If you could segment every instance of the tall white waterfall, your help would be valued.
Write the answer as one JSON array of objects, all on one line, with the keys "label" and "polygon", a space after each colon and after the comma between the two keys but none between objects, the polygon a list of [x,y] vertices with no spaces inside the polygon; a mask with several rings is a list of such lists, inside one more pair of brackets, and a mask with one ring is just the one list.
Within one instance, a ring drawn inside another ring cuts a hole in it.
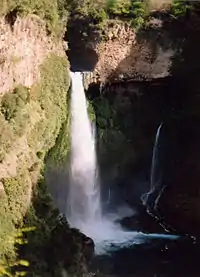
[{"label": "tall white waterfall", "polygon": [[95,145],[95,133],[93,130],[87,111],[87,104],[82,79],[82,73],[78,72],[74,73],[71,72],[72,87],[71,96],[71,151],[70,174],[70,183],[68,203],[69,205],[69,221],[73,226],[82,230],[84,226],[91,224],[101,219],[100,191],[98,182],[97,163]]}]

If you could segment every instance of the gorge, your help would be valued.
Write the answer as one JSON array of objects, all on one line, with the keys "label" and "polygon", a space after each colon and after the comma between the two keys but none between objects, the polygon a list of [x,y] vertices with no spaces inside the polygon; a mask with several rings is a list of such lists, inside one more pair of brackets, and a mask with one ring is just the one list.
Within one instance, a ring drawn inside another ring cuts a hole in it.
[{"label": "gorge", "polygon": [[[66,215],[71,226],[77,228],[94,240],[96,249],[96,254],[105,254],[110,248],[123,247],[144,241],[151,238],[168,238],[174,239],[178,238],[177,236],[161,234],[152,234],[146,235],[139,232],[131,232],[120,226],[116,221],[126,216],[134,214],[134,211],[125,206],[121,208],[121,212],[119,213],[115,211],[109,214],[106,210],[102,215],[102,207],[100,191],[101,191],[101,184],[100,179],[98,176],[98,170],[96,154],[95,137],[95,133],[92,129],[92,124],[87,113],[87,106],[86,99],[84,96],[84,90],[82,76],[80,72],[71,73],[71,82],[72,80],[71,97],[71,150],[70,165],[69,190],[67,202],[68,207]],[[155,175],[161,173],[158,169],[158,142],[160,134],[160,129],[162,125],[160,125],[157,132],[152,162],[151,179],[152,193],[161,185],[161,180]],[[110,204],[112,204],[112,199],[110,199]]]},{"label": "gorge", "polygon": [[200,135],[199,90],[199,4],[177,1],[158,2],[153,0],[121,1],[80,1],[56,0],[28,1],[3,0],[0,4],[0,176],[0,276],[58,277],[94,275],[98,277],[108,276],[179,277],[198,277],[200,272],[198,261],[200,221],[199,196],[200,167],[199,144]]}]

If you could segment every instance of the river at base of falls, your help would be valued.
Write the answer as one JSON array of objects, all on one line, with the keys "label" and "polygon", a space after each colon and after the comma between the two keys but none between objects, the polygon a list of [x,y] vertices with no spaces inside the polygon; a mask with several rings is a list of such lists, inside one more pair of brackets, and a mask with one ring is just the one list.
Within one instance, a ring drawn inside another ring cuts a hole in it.
[{"label": "river at base of falls", "polygon": [[123,228],[117,221],[123,219],[114,214],[107,214],[105,218],[104,216],[101,221],[91,222],[91,224],[84,224],[80,227],[83,233],[89,236],[94,240],[95,246],[95,255],[111,255],[117,250],[124,248],[128,248],[134,245],[140,245],[148,243],[155,240],[163,240],[167,241],[174,240],[178,240],[180,237],[174,234],[160,233],[146,233],[138,231],[128,230],[127,228]]},{"label": "river at base of falls", "polygon": [[[144,222],[145,222],[153,218],[146,214],[146,217],[136,206],[134,211],[126,206],[125,205],[111,213],[106,213],[106,219],[102,222],[97,222],[90,226],[89,229],[85,229],[85,233],[91,234],[91,236],[94,240],[95,244],[95,254],[91,266],[91,273],[99,277],[107,276],[108,277],[171,277],[200,277],[200,265],[199,261],[200,251],[200,247],[197,242],[196,239],[167,232],[156,222],[144,230]],[[139,220],[138,226],[142,226],[136,230],[143,230],[142,232],[138,231],[134,231],[134,226],[124,228],[123,217],[130,218],[138,222]]]},{"label": "river at base of falls", "polygon": [[[96,241],[96,248],[97,251],[93,259],[90,270],[92,274],[96,275],[97,277],[108,276],[113,277],[111,276],[154,277],[200,277],[200,265],[199,261],[200,249],[196,242],[188,238],[165,233],[161,234],[152,233],[146,234],[139,232],[132,232],[127,230],[121,234],[116,231],[115,236],[116,237],[109,240]],[[103,231],[104,233],[106,231],[105,227]],[[102,230],[100,226],[98,230]]]}]

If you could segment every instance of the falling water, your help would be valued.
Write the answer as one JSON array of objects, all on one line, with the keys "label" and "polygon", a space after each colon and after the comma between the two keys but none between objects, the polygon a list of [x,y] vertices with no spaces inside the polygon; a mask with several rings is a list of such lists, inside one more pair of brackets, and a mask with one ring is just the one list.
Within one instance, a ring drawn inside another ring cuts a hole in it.
[{"label": "falling water", "polygon": [[157,199],[156,193],[159,189],[161,184],[162,172],[162,170],[160,166],[159,165],[160,161],[159,157],[160,153],[160,135],[161,129],[163,124],[161,123],[158,128],[157,131],[156,135],[155,140],[153,151],[152,163],[151,167],[150,184],[150,191],[146,194],[142,196],[142,200],[145,205],[150,206],[155,204],[155,200]]},{"label": "falling water", "polygon": [[155,185],[160,183],[161,179],[161,171],[158,165],[159,161],[158,154],[159,156],[159,143],[160,133],[162,125],[161,123],[157,131],[154,145],[153,154],[151,170],[151,188],[153,189]]},{"label": "falling water", "polygon": [[70,187],[68,203],[69,203],[69,221],[74,227],[82,229],[82,226],[92,224],[96,221],[100,220],[101,215],[100,196],[100,192],[98,184],[97,165],[95,146],[95,133],[89,118],[87,111],[87,105],[82,79],[82,74],[79,72],[73,73],[71,72],[72,87],[71,100],[71,152],[70,175]]},{"label": "falling water", "polygon": [[[78,72],[74,73],[71,73],[72,84],[71,103],[71,150],[70,173],[70,181],[68,203],[69,208],[67,212],[67,215],[70,225],[79,229],[84,233],[92,238],[95,243],[96,253],[101,254],[106,252],[113,251],[117,248],[127,247],[133,244],[137,244],[152,238],[162,236],[157,234],[146,235],[141,233],[125,230],[116,221],[128,215],[131,215],[133,211],[124,207],[118,207],[117,212],[108,214],[102,216],[101,209],[99,181],[98,178],[97,162],[95,146],[95,128],[92,127],[87,111],[87,105],[82,80],[82,74]],[[168,235],[167,239],[173,239],[174,237]]]}]

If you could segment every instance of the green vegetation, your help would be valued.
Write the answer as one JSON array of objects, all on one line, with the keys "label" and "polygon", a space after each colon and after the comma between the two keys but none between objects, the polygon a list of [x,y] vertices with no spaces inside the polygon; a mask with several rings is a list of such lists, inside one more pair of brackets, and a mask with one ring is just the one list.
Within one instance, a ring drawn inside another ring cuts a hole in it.
[{"label": "green vegetation", "polygon": [[[0,162],[4,162],[6,157],[12,152],[17,161],[16,174],[4,174],[1,180],[4,189],[0,195],[0,261],[0,276],[25,276],[26,272],[21,267],[28,266],[28,277],[44,276],[48,277],[59,276],[63,267],[74,273],[75,269],[79,270],[81,266],[80,259],[77,255],[80,250],[80,241],[66,223],[64,228],[58,219],[59,212],[55,207],[45,185],[43,177],[35,186],[46,156],[47,165],[53,164],[60,167],[66,159],[69,149],[69,131],[70,117],[68,113],[68,106],[67,93],[70,81],[68,72],[69,64],[66,58],[51,54],[40,67],[40,82],[29,89],[21,85],[16,86],[11,92],[6,92],[0,99]],[[112,18],[127,21],[136,29],[140,28],[148,17],[148,1],[137,0],[133,1],[127,0],[123,1],[117,0],[98,1],[86,0],[79,1],[61,0],[2,0],[0,4],[0,16],[8,15],[13,12],[22,16],[31,13],[35,14],[46,21],[46,25],[49,32],[57,36],[61,36],[66,25],[68,13],[75,13],[90,18],[89,24],[99,25]],[[123,119],[123,114],[117,113],[113,103],[100,97],[87,107],[92,120],[96,117],[100,139],[104,147],[107,162],[118,165],[136,158],[137,153],[130,142],[133,135],[127,132],[134,129],[135,125],[128,125],[130,121]],[[186,13],[188,6],[178,1],[174,1],[171,12],[176,16],[181,16]],[[20,233],[24,226],[35,226],[34,235],[30,233]],[[20,254],[24,258],[19,260],[16,244],[23,244],[28,241],[28,245],[20,246]],[[19,62],[19,58],[13,56],[11,61],[14,65]],[[19,151],[18,146],[27,149],[25,154]],[[63,240],[67,241],[67,246],[63,244]],[[122,143],[126,148],[121,148]],[[4,58],[0,63],[4,64]],[[93,109],[92,104],[94,105],[95,113]]]},{"label": "green vegetation", "polygon": [[31,185],[28,172],[26,169],[23,171],[19,172],[18,176],[17,176],[13,178],[5,178],[3,181],[4,189],[7,196],[8,205],[8,209],[10,213],[9,216],[14,224],[16,224],[21,221],[22,221],[23,217],[23,215],[25,215],[27,208],[29,204],[31,191]]},{"label": "green vegetation", "polygon": [[[5,244],[11,243],[10,244],[13,248],[13,255],[7,251],[5,255],[0,255],[0,277],[8,276],[9,277],[26,276],[33,277],[39,276],[52,277],[60,277],[63,267],[67,272],[75,275],[81,272],[83,257],[80,255],[81,251],[81,238],[80,233],[76,230],[70,229],[67,223],[60,220],[59,217],[59,212],[55,207],[45,185],[44,178],[41,178],[38,182],[37,186],[34,187],[32,195],[32,201],[23,220],[20,224],[20,227],[15,229],[12,233],[10,229],[7,230],[7,239],[4,235]],[[66,240],[66,244],[62,243]],[[29,227],[22,227],[24,226],[31,226]],[[2,247],[2,241],[0,241],[1,245]]]},{"label": "green vegetation", "polygon": [[68,117],[66,121],[63,124],[60,130],[60,132],[56,140],[55,144],[49,152],[48,154],[47,161],[48,166],[52,166],[55,170],[55,167],[62,168],[63,164],[65,164],[67,157],[68,154],[70,150],[70,134],[69,130],[70,124],[70,117]]},{"label": "green vegetation", "polygon": [[21,147],[26,147],[27,151],[26,156],[21,155],[18,159],[18,166],[16,170],[17,174],[15,177],[5,177],[2,181],[4,187],[4,191],[0,197],[0,256],[14,257],[15,253],[15,249],[12,238],[19,227],[22,226],[24,216],[31,202],[32,188],[32,181],[36,180],[43,163],[45,153],[53,146],[63,124],[66,120],[67,116],[66,107],[66,97],[69,86],[68,62],[66,58],[62,58],[54,55],[50,55],[41,67],[41,75],[40,82],[30,90],[22,86],[17,86],[12,93],[5,93],[1,99],[0,112],[0,123],[1,128],[0,139],[0,146],[1,160],[3,161],[5,157],[12,150],[13,156],[18,149],[17,142],[22,136],[26,136],[29,146],[25,145]]},{"label": "green vegetation", "polygon": [[112,0],[108,0],[107,3],[107,10],[111,13],[117,15],[122,15],[120,14],[129,15],[130,13],[131,8],[131,4],[132,4],[130,0],[122,1]]},{"label": "green vegetation", "polygon": [[[73,14],[78,14],[86,18],[90,23],[90,25],[92,21],[92,23],[100,28],[105,28],[106,23],[111,19],[115,19],[125,21],[129,23],[133,28],[137,30],[141,27],[144,26],[148,19],[150,14],[150,8],[152,5],[149,0],[103,0],[99,1],[87,0],[78,1],[74,0],[72,1],[68,0],[69,4],[69,11],[73,10]],[[187,10],[191,8],[192,4],[187,4],[187,1],[175,0],[172,2],[170,11],[174,16],[179,17],[186,15]]]},{"label": "green vegetation", "polygon": [[88,101],[87,104],[87,108],[90,120],[93,122],[97,121],[96,120],[96,118],[95,111],[93,105],[91,101]]},{"label": "green vegetation", "polygon": [[[67,70],[69,66],[68,62],[65,58],[61,58],[54,55],[51,55],[45,62],[41,67],[41,82],[36,86],[32,88],[31,95],[31,99],[38,101],[43,112],[43,115],[28,135],[28,142],[30,147],[35,149],[38,151],[42,150],[45,151],[51,148],[55,144],[55,139],[58,135],[63,122],[65,121],[67,116],[66,107],[66,99],[67,91],[69,87],[69,76]],[[38,143],[38,141],[43,143],[42,145]]]},{"label": "green vegetation", "polygon": [[[29,266],[29,262],[28,261],[23,259],[19,259],[18,254],[16,258],[14,261],[13,261],[6,259],[0,259],[0,277],[5,277],[5,276],[9,277],[26,276],[27,276],[27,267]],[[31,231],[35,230],[35,228],[34,227],[30,227],[28,228],[23,228],[17,231],[11,238],[15,247],[16,252],[18,252],[18,246],[21,246],[26,244],[29,242],[24,238],[24,234]]]},{"label": "green vegetation", "polygon": [[[56,267],[51,264],[53,263],[48,264],[48,259],[47,255],[44,255],[45,250],[50,246],[51,240],[52,232],[58,223],[58,218],[59,212],[54,207],[50,196],[47,192],[43,177],[34,189],[33,194],[33,199],[25,217],[24,222],[25,226],[35,226],[35,230],[33,234],[29,233],[26,234],[26,238],[28,242],[21,250],[23,254],[25,259],[29,261],[30,265],[28,270],[28,276],[60,276],[58,275],[49,275],[48,270],[49,272],[51,267],[53,271]],[[49,254],[53,254],[50,251]],[[53,250],[54,245],[51,249]]]},{"label": "green vegetation", "polygon": [[141,27],[145,22],[148,17],[149,13],[148,6],[148,0],[128,0],[124,1],[116,0],[108,0],[107,3],[107,10],[110,15],[113,16],[113,15],[118,16],[123,18],[124,16],[130,22],[133,28],[137,29]]},{"label": "green vegetation", "polygon": [[171,12],[174,16],[179,17],[184,16],[186,14],[187,10],[191,8],[191,4],[190,6],[187,2],[188,1],[174,0],[171,7]]},{"label": "green vegetation", "polygon": [[103,28],[104,24],[110,19],[116,19],[126,21],[130,23],[134,28],[138,28],[142,26],[148,17],[148,0],[124,0],[126,1],[118,0],[109,0],[99,1],[86,0],[79,2],[79,5],[75,0],[74,11],[77,13],[85,17],[90,18],[92,22],[96,25]]},{"label": "green vegetation", "polygon": [[0,5],[0,16],[9,14],[9,13],[13,12],[15,13],[23,16],[31,13],[37,15],[41,18],[45,20],[47,25],[47,29],[51,32],[57,35],[61,34],[66,24],[67,20],[68,11],[67,10],[66,1],[64,0],[28,0],[30,1],[24,0],[1,0]]},{"label": "green vegetation", "polygon": [[[9,152],[15,153],[17,142],[20,138],[25,137],[27,142],[25,146],[28,152],[18,155],[18,161],[16,170],[17,174],[13,177],[9,176],[1,179],[5,191],[1,192],[0,201],[0,276],[5,277],[26,276],[33,277],[40,276],[51,277],[61,276],[61,271],[64,267],[68,272],[81,272],[82,260],[80,255],[81,249],[80,235],[74,235],[74,231],[70,229],[66,222],[65,228],[58,219],[59,212],[55,207],[45,185],[43,177],[34,187],[33,185],[37,180],[43,166],[44,158],[56,160],[58,167],[62,163],[69,150],[68,140],[66,139],[69,134],[69,123],[67,94],[69,87],[69,64],[66,57],[59,57],[55,55],[50,55],[41,66],[40,71],[40,82],[29,89],[22,86],[17,86],[12,93],[6,93],[1,97],[0,113],[1,127],[2,133],[0,134],[2,157],[2,162]],[[24,239],[28,244],[20,245],[19,254],[16,246],[16,242],[22,242],[20,238],[15,239],[15,234],[25,226],[35,226],[34,233],[24,233]],[[67,245],[63,245],[63,240],[67,240]],[[21,120],[24,124],[21,129]],[[59,147],[54,146],[55,142]],[[25,271],[24,267],[28,265]]]},{"label": "green vegetation", "polygon": [[3,182],[5,193],[1,196],[0,203],[0,258],[2,255],[6,255],[10,257],[14,257],[15,253],[15,249],[13,239],[18,232],[16,228],[17,224],[19,226],[22,224],[23,218],[29,205],[31,194],[31,182],[28,170],[25,168],[22,170],[19,169],[16,177],[3,179]]},{"label": "green vegetation", "polygon": [[[79,256],[80,252],[80,234],[69,228],[68,223],[59,219],[59,211],[54,205],[51,196],[48,194],[44,179],[45,178],[41,178],[38,183],[33,192],[33,200],[24,220],[24,226],[35,226],[35,230],[34,233],[26,233],[25,239],[29,242],[21,248],[20,254],[23,255],[23,259],[29,261],[28,274],[26,274],[30,277],[42,276],[49,277],[60,277],[63,267],[69,273],[76,275],[76,272],[81,272],[81,261]],[[67,243],[63,243],[64,240]]]},{"label": "green vegetation", "polygon": [[[31,1],[23,0],[2,0],[0,4],[0,16],[9,14],[13,12],[20,15],[35,14],[46,21],[46,25],[49,32],[60,37],[65,29],[68,17],[70,15],[78,14],[86,18],[90,18],[94,25],[105,23],[109,19],[115,18],[127,21],[136,29],[141,28],[148,18],[149,12],[149,0],[80,0],[82,1],[74,0],[29,0]],[[182,16],[187,10],[188,6],[184,1],[178,0],[174,0],[171,11],[175,16]],[[13,62],[18,62],[15,58]]]},{"label": "green vegetation", "polygon": [[4,116],[6,120],[10,121],[17,118],[19,112],[21,112],[21,111],[28,102],[29,98],[28,91],[28,89],[22,86],[19,86],[14,89],[13,93],[8,93],[4,94],[4,95],[1,102],[1,111]]},{"label": "green vegetation", "polygon": [[13,257],[15,253],[14,245],[12,239],[11,241],[10,237],[13,238],[15,233],[15,229],[14,225],[10,216],[10,210],[9,212],[8,202],[7,198],[5,194],[2,194],[0,200],[0,244],[0,259],[5,252],[9,257]]},{"label": "green vegetation", "polygon": [[[55,138],[58,134],[62,124],[66,119],[67,114],[66,111],[66,96],[69,85],[69,77],[66,69],[70,66],[65,58],[61,58],[54,55],[50,55],[41,67],[41,82],[30,90],[22,86],[19,86],[14,89],[13,93],[5,93],[1,100],[0,109],[0,160],[2,161],[7,153],[9,152],[16,141],[16,139],[28,133],[28,142],[30,147],[36,149],[36,151],[40,151],[41,147],[44,151],[53,146]],[[35,112],[35,118],[29,114]],[[48,121],[50,117],[52,121]]]},{"label": "green vegetation", "polygon": [[17,86],[12,93],[5,93],[1,99],[0,110],[0,132],[1,130],[0,137],[0,161],[2,161],[5,156],[5,154],[9,152],[16,138],[22,136],[26,127],[29,122],[29,116],[27,106],[29,103],[29,96],[28,89],[22,86]]},{"label": "green vegetation", "polygon": [[[62,36],[66,26],[67,20],[69,15],[79,14],[79,15],[89,19],[96,25],[104,26],[104,24],[109,19],[118,19],[129,22],[133,27],[137,29],[144,25],[144,24],[148,18],[149,12],[149,0],[80,0],[82,1],[74,0],[29,0],[31,1],[23,0],[2,0],[0,4],[0,16],[9,14],[13,12],[20,15],[35,14],[46,21],[46,25],[49,32],[58,36]],[[186,11],[188,6],[184,1],[174,0],[171,11],[176,16],[182,16]],[[18,62],[15,58],[13,62]]]},{"label": "green vegetation", "polygon": [[[115,108],[114,102],[113,104],[107,99],[103,97],[99,97],[93,101],[93,103],[96,115],[98,136],[100,139],[100,162],[108,164],[117,167],[121,163],[125,162],[126,157],[129,156],[131,147],[128,142],[126,131],[124,128],[124,121],[120,119],[120,115]],[[123,148],[121,147],[123,144]]]}]

